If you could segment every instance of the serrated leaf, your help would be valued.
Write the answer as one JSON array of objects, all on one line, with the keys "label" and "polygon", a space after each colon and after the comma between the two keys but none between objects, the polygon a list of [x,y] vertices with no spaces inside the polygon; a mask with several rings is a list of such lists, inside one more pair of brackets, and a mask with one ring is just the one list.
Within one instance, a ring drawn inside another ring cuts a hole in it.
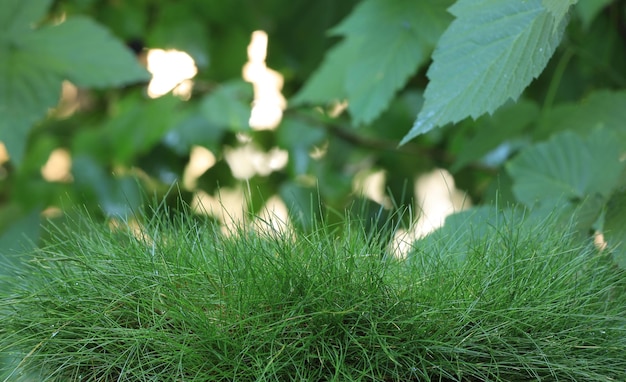
[{"label": "serrated leaf", "polygon": [[353,119],[353,123],[357,125],[370,123],[386,109],[394,95],[425,60],[427,56],[423,50],[416,48],[416,36],[413,31],[407,29],[397,34],[390,34],[382,33],[367,42],[367,46],[374,52],[382,52],[378,54],[373,54],[363,57],[348,69],[345,87],[349,98],[348,109]]},{"label": "serrated leaf", "polygon": [[345,40],[329,51],[324,62],[293,101],[296,105],[307,102],[316,103],[326,103],[337,100],[348,99],[348,108],[355,124],[366,124],[371,122],[385,110],[396,93],[406,82],[411,74],[428,59],[428,54],[451,19],[445,10],[451,1],[375,0],[368,0],[359,4],[349,17],[332,30],[332,34],[345,36]]},{"label": "serrated leaf", "polygon": [[509,99],[516,100],[527,85],[541,73],[560,42],[566,23],[555,24],[555,19],[543,6],[540,0],[460,0],[449,10],[457,17],[442,36],[433,55],[433,62],[427,74],[430,80],[425,92],[425,103],[413,127],[403,139],[402,144],[436,127],[457,122],[469,116],[475,119],[486,113],[491,113]]},{"label": "serrated leaf", "polygon": [[596,17],[602,10],[605,7],[614,0],[585,0],[578,2],[575,8],[578,14],[582,21],[583,28],[587,29],[591,24]]},{"label": "serrated leaf", "polygon": [[543,6],[552,14],[555,19],[556,23],[557,24],[561,23],[567,14],[571,6],[578,2],[578,0],[542,0]]},{"label": "serrated leaf", "polygon": [[605,218],[603,234],[609,248],[612,252],[615,261],[622,269],[626,269],[626,192],[623,190],[614,194],[608,202]]},{"label": "serrated leaf", "polygon": [[21,163],[28,134],[33,125],[45,116],[49,109],[58,102],[62,80],[68,78],[80,85],[95,86],[119,85],[148,78],[147,72],[138,65],[137,61],[121,43],[117,41],[104,29],[88,19],[80,18],[71,19],[60,25],[45,27],[40,30],[34,30],[33,26],[45,13],[50,1],[45,0],[27,1],[6,0],[0,3],[0,87],[0,141],[5,142],[11,159],[16,163]]},{"label": "serrated leaf", "polygon": [[[406,82],[409,76],[415,72],[428,58],[428,54],[451,19],[446,11],[447,2],[400,0],[369,0],[360,4],[346,20],[332,31],[349,37],[362,35],[366,41],[361,47],[358,61],[348,69],[345,86],[349,102],[348,107],[355,124],[366,124],[371,122],[384,111],[395,94]],[[372,28],[376,24],[385,26],[382,28]]]},{"label": "serrated leaf", "polygon": [[32,52],[46,62],[47,67],[76,84],[85,87],[110,87],[148,80],[150,76],[146,69],[141,66],[135,56],[118,40],[113,37],[110,32],[88,18],[76,16],[57,26],[46,27],[22,39],[23,49]]},{"label": "serrated leaf", "polygon": [[514,180],[513,192],[519,201],[529,206],[533,206],[537,202],[543,200],[562,200],[581,201],[597,195],[607,198],[616,186],[620,175],[624,168],[624,163],[619,160],[621,153],[620,145],[617,141],[615,134],[605,129],[596,129],[586,140],[571,132],[561,133],[550,140],[530,147],[508,163],[507,170]]}]

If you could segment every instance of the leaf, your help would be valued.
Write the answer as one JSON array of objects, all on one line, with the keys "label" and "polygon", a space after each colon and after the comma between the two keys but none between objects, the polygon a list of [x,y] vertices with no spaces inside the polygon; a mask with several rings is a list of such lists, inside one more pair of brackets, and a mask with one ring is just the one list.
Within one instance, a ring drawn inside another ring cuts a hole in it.
[{"label": "leaf", "polygon": [[309,164],[312,160],[310,153],[313,147],[323,141],[326,136],[326,131],[322,127],[316,126],[303,120],[286,117],[281,123],[276,133],[276,144],[280,147],[288,150],[289,156],[289,165],[295,175],[304,175],[308,169]]},{"label": "leaf", "polygon": [[80,85],[98,87],[124,84],[149,78],[147,72],[141,68],[130,52],[101,27],[87,19],[78,17],[67,21],[57,26],[44,27],[40,30],[33,30],[32,25],[44,16],[50,1],[26,1],[7,0],[0,3],[0,96],[0,141],[5,142],[11,159],[16,163],[21,163],[29,131],[33,125],[44,117],[50,108],[58,102],[62,80],[68,78]]},{"label": "leaf", "polygon": [[312,229],[320,219],[319,213],[321,210],[319,197],[319,193],[312,187],[305,187],[296,183],[291,181],[287,181],[280,186],[279,195],[288,208],[289,217],[291,222],[298,228],[306,231]]},{"label": "leaf", "polygon": [[16,163],[21,163],[29,131],[34,124],[45,116],[49,108],[55,106],[58,101],[62,82],[61,78],[48,71],[45,62],[41,62],[37,56],[18,51],[11,51],[5,46],[0,46],[0,99],[0,141],[4,142],[11,159]]},{"label": "leaf", "polygon": [[451,260],[461,265],[466,259],[467,254],[471,253],[477,242],[497,233],[503,226],[507,226],[507,222],[516,222],[515,226],[519,229],[522,222],[527,228],[529,219],[521,209],[501,208],[491,205],[484,205],[452,214],[447,217],[443,226],[416,241],[413,246],[418,252],[409,255],[409,259],[420,259],[416,255],[421,253],[428,254],[429,258]]},{"label": "leaf", "polygon": [[484,157],[493,150],[498,148],[519,136],[520,132],[532,122],[534,121],[539,114],[539,108],[534,102],[524,100],[516,103],[504,106],[493,114],[493,116],[484,116],[472,123],[471,134],[461,134],[457,139],[459,143],[455,149],[458,153],[455,163],[451,166],[451,171],[455,172],[472,162],[480,159]]},{"label": "leaf", "polygon": [[325,104],[346,99],[348,94],[345,88],[345,84],[348,71],[351,65],[357,61],[359,52],[364,40],[360,38],[352,38],[343,40],[331,48],[327,53],[321,65],[311,76],[300,91],[293,98],[290,103],[293,105],[300,105],[309,103],[314,104]]},{"label": "leaf", "polygon": [[557,25],[561,23],[566,16],[571,6],[577,3],[579,0],[542,0],[543,5],[553,16]]},{"label": "leaf", "polygon": [[72,164],[72,169],[77,187],[83,195],[87,193],[91,196],[94,195],[97,197],[97,204],[107,216],[112,216],[124,218],[129,216],[135,212],[142,201],[142,193],[137,179],[130,176],[113,177],[99,164],[87,155],[78,155],[74,160]]},{"label": "leaf", "polygon": [[[385,110],[397,91],[405,84],[408,79],[428,58],[428,54],[449,22],[449,17],[446,12],[446,2],[402,0],[370,0],[360,4],[350,16],[333,31],[349,36],[364,36],[366,43],[362,45],[359,54],[359,60],[349,68],[345,85],[349,101],[348,108],[355,124],[366,124],[371,122]],[[384,25],[384,28],[372,28],[377,24]]]},{"label": "leaf", "polygon": [[73,143],[73,152],[84,154],[97,159],[103,164],[111,160],[117,163],[131,165],[139,155],[148,153],[178,121],[182,115],[177,109],[181,103],[180,99],[172,95],[168,95],[147,101],[139,94],[132,94],[118,102],[115,114],[106,119],[99,129],[90,129],[84,130],[77,134]]},{"label": "leaf", "polygon": [[[346,38],[328,53],[324,62],[298,95],[294,99],[293,103],[326,103],[337,100],[348,99],[348,109],[356,125],[370,123],[386,109],[395,94],[418,68],[426,62],[430,51],[451,19],[445,10],[450,1],[376,0],[366,0],[356,7],[349,17],[331,31],[335,35],[342,35]],[[385,25],[379,29],[377,25]]]},{"label": "leaf", "polygon": [[46,62],[46,67],[80,86],[101,88],[118,86],[131,83],[149,80],[150,75],[139,63],[131,51],[105,29],[88,18],[76,16],[57,26],[45,27],[21,40],[25,50],[32,52]]},{"label": "leaf", "polygon": [[174,127],[169,129],[163,139],[163,143],[178,154],[184,156],[188,155],[193,146],[198,145],[206,147],[214,153],[219,153],[221,149],[220,145],[224,130],[210,125],[204,116],[198,112],[188,116]]},{"label": "leaf", "polygon": [[460,0],[449,9],[457,18],[443,34],[433,55],[433,62],[427,74],[430,80],[425,92],[425,103],[413,127],[400,143],[404,144],[418,135],[451,122],[455,123],[469,116],[475,119],[485,113],[491,113],[509,99],[517,99],[526,86],[541,73],[560,42],[566,24],[565,20],[557,25],[554,18],[542,5],[540,0]]},{"label": "leaf", "polygon": [[147,40],[147,45],[153,47],[158,47],[162,49],[175,49],[187,52],[194,60],[195,64],[199,67],[207,67],[209,63],[209,35],[208,26],[204,19],[197,17],[194,13],[195,11],[189,3],[178,2],[174,3],[164,3],[159,6],[158,13],[153,22],[154,26],[151,30]]},{"label": "leaf", "polygon": [[233,81],[219,87],[219,88],[205,97],[201,102],[200,108],[203,115],[212,125],[210,128],[226,129],[237,132],[249,130],[249,120],[251,112],[252,89],[249,84],[242,81]]},{"label": "leaf", "polygon": [[180,114],[177,109],[182,102],[172,94],[148,101],[138,98],[130,98],[127,103],[119,106],[124,108],[120,114],[107,120],[99,133],[103,141],[109,139],[112,145],[108,154],[118,162],[130,164],[140,154],[145,154],[160,141],[167,131],[174,126]]},{"label": "leaf", "polygon": [[[11,260],[6,255],[12,253],[26,253],[33,249],[36,245],[41,233],[41,211],[35,209],[24,215],[18,206],[14,205],[5,205],[0,211],[0,250],[0,264],[3,260],[7,262]],[[7,270],[6,263],[0,269]]]},{"label": "leaf", "polygon": [[61,80],[47,72],[45,64],[35,57],[19,50],[19,39],[22,35],[30,33],[32,21],[39,21],[45,14],[51,1],[37,1],[5,0],[0,3],[0,141],[4,142],[8,152],[14,162],[21,163],[29,130],[34,123],[45,115],[48,109],[56,104],[60,92]]},{"label": "leaf", "polygon": [[571,132],[564,132],[547,141],[532,146],[525,150],[518,156],[508,163],[507,170],[514,180],[513,192],[519,201],[529,206],[543,200],[568,200],[576,202],[599,195],[607,199],[617,185],[620,175],[624,168],[624,163],[619,160],[622,151],[614,133],[605,129],[596,129],[586,140]]},{"label": "leaf", "polygon": [[582,21],[583,27],[585,29],[589,28],[591,24],[596,17],[602,10],[604,8],[614,0],[584,0],[578,2],[575,8],[578,14]]},{"label": "leaf", "polygon": [[32,29],[32,23],[40,21],[45,15],[52,1],[48,0],[22,1],[24,0],[3,0],[0,4],[0,39],[11,40],[17,38],[20,34],[27,33]]},{"label": "leaf", "polygon": [[564,130],[571,130],[583,134],[587,134],[594,129],[601,127],[605,127],[617,133],[620,137],[619,142],[622,142],[622,149],[626,151],[626,124],[623,123],[626,119],[626,91],[616,91],[600,90],[590,94],[580,102],[563,104],[556,106],[547,113],[547,117],[542,123],[542,131],[539,131],[539,137],[544,136],[548,136],[553,133]]},{"label": "leaf", "polygon": [[604,230],[603,234],[609,248],[612,252],[616,262],[622,269],[626,269],[626,192],[622,190],[612,196],[608,203],[605,217]]}]

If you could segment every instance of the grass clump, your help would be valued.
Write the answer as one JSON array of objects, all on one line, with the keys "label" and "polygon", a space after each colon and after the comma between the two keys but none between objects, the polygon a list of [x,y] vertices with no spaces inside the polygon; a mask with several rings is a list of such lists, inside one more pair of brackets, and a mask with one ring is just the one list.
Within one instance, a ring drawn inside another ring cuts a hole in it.
[{"label": "grass clump", "polygon": [[1,292],[0,352],[13,360],[6,367],[6,381],[358,381],[626,381],[626,310],[625,275],[591,247],[580,243],[563,228],[549,221],[502,219],[494,224],[471,219],[455,236],[445,229],[415,244],[415,250],[402,260],[387,255],[387,245],[368,235],[353,221],[335,227],[321,226],[309,233],[278,232],[269,235],[243,228],[231,236],[222,235],[218,226],[181,215],[171,221],[156,214],[139,231],[112,229],[84,218],[70,227],[54,228],[49,242],[33,254],[23,255],[23,266],[11,276],[11,288]]}]

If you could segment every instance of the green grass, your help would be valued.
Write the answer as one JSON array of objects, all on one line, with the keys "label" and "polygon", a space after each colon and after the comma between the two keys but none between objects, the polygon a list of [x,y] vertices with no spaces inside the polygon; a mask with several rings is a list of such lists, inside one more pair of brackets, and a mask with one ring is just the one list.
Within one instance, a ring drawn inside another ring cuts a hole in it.
[{"label": "green grass", "polygon": [[496,224],[474,220],[457,232],[444,230],[416,243],[414,251],[403,260],[387,255],[387,247],[351,221],[338,226],[319,226],[311,233],[278,233],[274,237],[245,228],[226,238],[216,225],[182,215],[170,220],[156,216],[144,224],[143,237],[95,223],[84,217],[68,227],[53,228],[50,241],[35,253],[23,256],[23,267],[14,269],[1,294],[0,352],[6,359],[5,381],[539,381],[626,381],[626,277],[606,256],[577,241],[568,230],[549,221],[498,219]]}]

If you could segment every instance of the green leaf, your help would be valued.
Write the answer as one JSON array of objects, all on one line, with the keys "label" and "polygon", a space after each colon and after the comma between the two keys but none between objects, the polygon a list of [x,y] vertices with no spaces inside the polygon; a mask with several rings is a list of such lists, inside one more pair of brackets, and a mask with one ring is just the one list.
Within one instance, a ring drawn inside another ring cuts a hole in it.
[{"label": "green leaf", "polygon": [[181,103],[180,99],[172,95],[163,96],[157,99],[146,101],[142,95],[130,96],[118,103],[117,113],[105,120],[104,124],[98,129],[89,129],[77,135],[73,145],[73,152],[82,153],[98,159],[103,163],[112,159],[117,163],[121,163],[131,165],[138,156],[146,153],[159,142],[169,129],[173,127],[181,116],[177,109]]},{"label": "green leaf", "polygon": [[299,175],[305,174],[309,167],[309,164],[312,160],[310,153],[314,145],[321,143],[326,136],[326,131],[323,127],[314,125],[306,121],[287,117],[281,123],[276,133],[276,140],[279,147],[287,149],[289,153],[289,165],[293,170],[294,174]]},{"label": "green leaf", "polygon": [[28,135],[30,130],[34,124],[45,116],[49,108],[55,106],[59,97],[62,79],[48,70],[45,62],[40,61],[38,56],[24,52],[12,50],[5,46],[0,45],[0,98],[0,141],[4,142],[11,158],[16,163],[21,163]]},{"label": "green leaf", "polygon": [[277,135],[276,137],[279,147],[288,148],[295,146],[300,146],[309,149],[315,145],[321,143],[326,136],[326,131],[323,127],[314,125],[305,120],[286,117],[282,122],[277,131]]},{"label": "green leaf", "polygon": [[4,143],[14,163],[21,163],[28,135],[33,124],[45,116],[48,109],[56,104],[60,93],[61,79],[53,74],[48,72],[46,63],[41,61],[39,57],[20,49],[21,38],[32,33],[32,23],[38,21],[44,16],[51,2],[47,0],[34,1],[6,0],[0,3],[0,140]]},{"label": "green leaf", "polygon": [[[2,256],[12,253],[22,253],[30,251],[35,247],[41,232],[41,215],[38,209],[33,210],[26,214],[22,214],[19,207],[15,205],[8,205],[0,209],[0,260],[9,261],[8,257]],[[3,269],[8,269],[4,266],[0,268],[0,275]]]},{"label": "green leaf", "polygon": [[543,6],[540,0],[460,0],[449,9],[457,18],[443,34],[433,55],[433,63],[428,71],[429,83],[425,92],[425,103],[413,127],[403,139],[402,144],[421,134],[451,122],[455,123],[469,116],[475,119],[485,113],[491,113],[509,99],[517,99],[526,86],[541,73],[560,42],[566,24],[565,20],[559,24],[555,24],[555,19]]},{"label": "green leaf", "polygon": [[571,6],[577,3],[579,0],[542,0],[543,6],[552,14],[555,19],[557,25],[561,23],[566,16]]},{"label": "green leaf", "polygon": [[327,53],[320,67],[315,71],[302,88],[293,98],[290,103],[295,106],[309,103],[314,104],[325,104],[337,101],[341,101],[347,98],[347,92],[345,88],[346,77],[349,69],[357,60],[360,49],[364,42],[363,38],[352,38],[343,40],[331,48]]},{"label": "green leaf", "polygon": [[209,123],[203,115],[198,112],[194,112],[184,119],[173,128],[169,129],[163,139],[163,143],[169,147],[178,154],[182,156],[188,155],[192,147],[196,145],[204,146],[214,153],[219,153],[221,149],[220,143],[225,130],[217,128]]},{"label": "green leaf", "polygon": [[580,102],[563,104],[559,105],[548,111],[546,118],[542,123],[542,128],[537,136],[548,136],[553,133],[564,130],[571,130],[583,134],[587,134],[594,129],[601,127],[605,127],[613,131],[620,136],[619,142],[622,142],[622,149],[626,151],[626,117],[626,91],[615,91],[601,90],[590,94]]},{"label": "green leaf", "polygon": [[[323,64],[292,102],[296,104],[308,102],[315,103],[326,103],[337,100],[348,99],[348,108],[355,124],[366,124],[371,122],[385,110],[396,93],[416,70],[427,61],[430,51],[443,31],[450,21],[450,17],[445,10],[450,1],[376,0],[367,0],[358,5],[350,16],[331,31],[334,35],[345,35],[345,40],[329,51]],[[384,24],[384,28],[376,27]]]},{"label": "green leaf", "polygon": [[141,204],[142,196],[138,181],[130,176],[114,177],[100,165],[87,155],[78,155],[74,160],[72,164],[72,170],[77,188],[78,188],[83,196],[95,196],[97,199],[97,204],[107,216],[126,217],[137,211],[137,207]]},{"label": "green leaf", "polygon": [[607,206],[607,211],[605,216],[604,231],[604,236],[609,248],[613,253],[614,258],[616,262],[622,269],[626,269],[626,193],[623,189],[622,191],[615,193],[611,198]]},{"label": "green leaf", "polygon": [[484,116],[472,123],[473,127],[468,133],[462,134],[456,139],[458,143],[454,151],[458,152],[456,160],[451,168],[451,172],[455,172],[472,162],[481,159],[491,151],[504,143],[517,137],[521,131],[534,121],[539,114],[539,107],[533,102],[524,100],[513,104],[506,105],[498,110],[491,116]]},{"label": "green leaf", "polygon": [[50,0],[34,0],[30,1],[16,0],[3,0],[0,4],[0,39],[13,40],[21,34],[29,32],[32,28],[32,24],[41,20],[45,15],[52,1]]},{"label": "green leaf", "polygon": [[[418,253],[426,253],[433,258],[440,258],[462,264],[475,245],[477,238],[483,238],[493,234],[508,222],[515,221],[517,229],[520,229],[520,223],[525,223],[525,228],[529,227],[528,223],[529,217],[525,215],[523,210],[507,208],[503,209],[492,205],[485,205],[454,213],[446,217],[444,225],[416,241],[413,246]],[[413,258],[410,253],[409,259]]]},{"label": "green leaf", "polygon": [[25,37],[22,41],[25,50],[32,52],[46,62],[46,67],[80,86],[101,88],[106,87],[113,87],[148,80],[151,76],[139,63],[131,51],[105,29],[88,18],[75,16],[57,26],[46,27]]},{"label": "green leaf", "polygon": [[154,26],[148,36],[147,44],[151,47],[157,47],[163,49],[175,49],[187,52],[194,60],[195,64],[199,67],[206,67],[209,63],[209,36],[208,25],[204,19],[197,17],[194,13],[195,11],[191,3],[176,2],[174,3],[164,3],[159,6],[158,14],[153,22]]},{"label": "green leaf", "polygon": [[[446,10],[447,2],[437,1],[389,0],[371,0],[361,3],[345,21],[334,29],[335,33],[351,36],[363,36],[367,42],[361,46],[358,61],[349,67],[345,85],[349,101],[348,108],[355,124],[366,124],[371,122],[385,110],[396,93],[419,67],[425,63],[440,34],[444,31],[450,20]],[[374,25],[384,25],[384,28],[375,28]]]},{"label": "green leaf", "polygon": [[578,2],[575,8],[578,14],[582,21],[583,28],[587,29],[591,24],[596,17],[602,10],[604,8],[614,0],[584,0]]},{"label": "green leaf", "polygon": [[32,25],[44,16],[50,1],[19,1],[12,0],[0,2],[0,94],[0,141],[5,142],[10,156],[15,163],[21,163],[29,132],[33,125],[44,117],[50,108],[58,102],[62,80],[67,78],[83,86],[116,86],[149,78],[148,74],[138,63],[134,56],[105,30],[90,20],[78,17],[67,21],[57,26],[50,26],[37,30],[32,29]]},{"label": "green leaf", "polygon": [[227,129],[233,131],[239,132],[249,130],[249,120],[251,112],[252,90],[250,84],[240,81],[232,81],[221,86],[216,90],[205,97],[201,102],[201,112],[208,121],[213,125],[211,128]]},{"label": "green leaf", "polygon": [[295,226],[306,231],[315,227],[315,223],[320,220],[319,210],[321,210],[320,205],[319,194],[315,188],[311,187],[305,187],[296,183],[291,181],[287,181],[281,185],[279,192],[281,198],[287,206],[290,219]]},{"label": "green leaf", "polygon": [[507,165],[507,170],[514,180],[513,192],[519,201],[530,206],[541,200],[568,200],[576,202],[599,195],[606,199],[614,189],[624,168],[624,163],[619,160],[622,151],[615,134],[605,129],[596,129],[586,140],[571,132],[561,133],[550,140],[530,147],[524,151]]},{"label": "green leaf", "polygon": [[113,155],[115,159],[121,162],[130,164],[137,155],[146,153],[159,142],[166,132],[175,125],[180,114],[177,109],[181,103],[179,98],[169,95],[148,101],[133,98],[125,105],[122,113],[114,118],[108,119],[100,132],[112,140],[113,146],[109,155]]}]

